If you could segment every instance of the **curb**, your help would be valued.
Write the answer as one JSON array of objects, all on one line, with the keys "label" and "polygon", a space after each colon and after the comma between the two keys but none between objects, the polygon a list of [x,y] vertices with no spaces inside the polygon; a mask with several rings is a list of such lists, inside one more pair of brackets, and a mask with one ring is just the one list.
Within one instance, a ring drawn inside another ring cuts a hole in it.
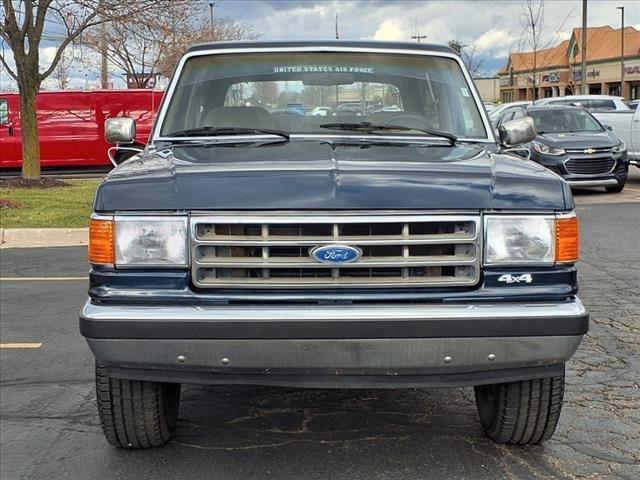
[{"label": "curb", "polygon": [[70,246],[77,246],[88,245],[88,228],[0,228],[0,249],[19,248],[55,247]]}]

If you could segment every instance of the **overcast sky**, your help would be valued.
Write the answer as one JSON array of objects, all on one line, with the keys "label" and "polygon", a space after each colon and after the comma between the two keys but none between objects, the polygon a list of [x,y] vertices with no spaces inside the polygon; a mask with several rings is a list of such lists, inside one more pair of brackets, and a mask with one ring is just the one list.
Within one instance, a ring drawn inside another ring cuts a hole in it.
[{"label": "overcast sky", "polygon": [[[486,70],[492,73],[505,64],[509,51],[516,50],[522,31],[520,20],[523,0],[452,0],[446,1],[308,0],[222,0],[215,7],[215,15],[251,24],[262,40],[335,39],[335,12],[339,14],[339,31],[341,39],[364,39],[410,41],[413,34],[427,35],[426,42],[444,44],[453,38],[467,45],[474,45],[484,61]],[[547,0],[545,15],[544,41],[556,44],[570,35],[572,29],[581,25],[581,0]],[[589,26],[610,25],[618,29],[620,22],[620,11],[615,7],[625,5],[625,24],[634,26],[640,30],[640,0],[589,0],[588,17]],[[90,87],[97,84],[97,64],[92,68],[91,53],[83,52],[84,65],[73,70],[72,86],[82,89],[86,78]],[[53,43],[43,43],[42,63],[49,62],[54,52]],[[6,73],[0,70],[0,89],[6,88],[10,79]],[[207,0],[193,0],[203,4],[203,9],[208,10]],[[7,46],[3,50],[8,57]]]}]

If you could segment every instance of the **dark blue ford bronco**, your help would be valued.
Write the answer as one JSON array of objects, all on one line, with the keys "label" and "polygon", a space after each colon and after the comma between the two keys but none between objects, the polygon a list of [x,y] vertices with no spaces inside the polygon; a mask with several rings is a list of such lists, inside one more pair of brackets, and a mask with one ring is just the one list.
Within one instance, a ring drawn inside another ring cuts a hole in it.
[{"label": "dark blue ford bronco", "polygon": [[[238,384],[333,388],[393,388],[474,386],[480,420],[488,436],[501,444],[539,443],[553,435],[562,405],[565,365],[588,330],[588,314],[577,296],[578,227],[570,187],[557,175],[508,151],[534,139],[533,121],[528,117],[503,124],[496,134],[461,59],[449,48],[419,44],[356,42],[289,42],[285,43],[228,43],[193,46],[182,58],[170,82],[147,147],[115,168],[97,189],[91,222],[89,256],[91,264],[89,297],[80,314],[80,328],[96,358],[97,403],[104,432],[110,444],[130,449],[160,446],[170,439],[177,419],[181,383]],[[134,139],[135,125],[131,118],[108,119],[107,139],[123,150]]]}]

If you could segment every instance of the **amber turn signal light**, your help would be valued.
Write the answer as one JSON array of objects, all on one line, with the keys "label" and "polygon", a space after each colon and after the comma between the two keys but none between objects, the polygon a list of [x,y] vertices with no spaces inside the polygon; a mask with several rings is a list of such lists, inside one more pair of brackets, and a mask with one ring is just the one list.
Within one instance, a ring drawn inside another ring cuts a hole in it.
[{"label": "amber turn signal light", "polygon": [[93,264],[110,265],[114,264],[115,260],[114,243],[114,224],[113,220],[91,219],[89,231],[89,243],[88,256],[89,262]]},{"label": "amber turn signal light", "polygon": [[567,263],[573,263],[577,261],[579,257],[579,228],[578,219],[575,215],[570,217],[562,217],[556,218],[555,227],[556,225],[556,241],[555,258],[556,262]]}]

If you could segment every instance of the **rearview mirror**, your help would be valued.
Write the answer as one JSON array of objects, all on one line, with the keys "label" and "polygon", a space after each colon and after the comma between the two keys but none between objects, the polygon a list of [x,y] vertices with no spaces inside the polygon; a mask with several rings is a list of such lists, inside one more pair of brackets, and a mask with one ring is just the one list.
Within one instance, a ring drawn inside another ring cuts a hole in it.
[{"label": "rearview mirror", "polygon": [[605,129],[609,131],[613,131],[613,130],[612,126],[608,125],[603,125]]},{"label": "rearview mirror", "polygon": [[536,135],[533,118],[529,117],[525,117],[523,118],[503,123],[498,130],[500,142],[503,146],[508,148],[527,143],[535,139]]},{"label": "rearview mirror", "polygon": [[133,119],[126,117],[119,117],[117,118],[111,118],[106,120],[105,123],[104,133],[106,141],[113,144],[129,144],[134,142],[136,131],[135,122]]}]

